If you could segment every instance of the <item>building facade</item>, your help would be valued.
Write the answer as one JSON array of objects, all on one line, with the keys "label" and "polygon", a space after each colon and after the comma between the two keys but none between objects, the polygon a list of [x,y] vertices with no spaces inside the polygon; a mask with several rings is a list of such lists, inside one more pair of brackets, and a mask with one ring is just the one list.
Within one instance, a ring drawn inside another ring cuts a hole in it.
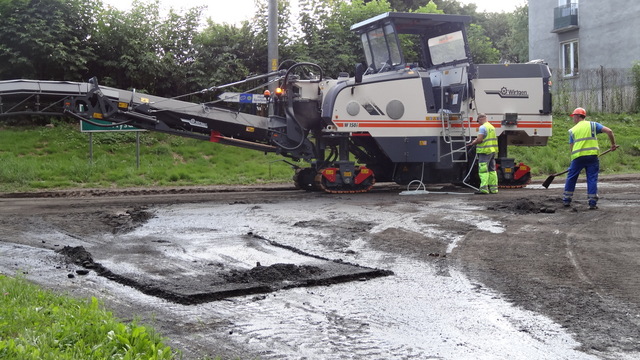
[{"label": "building facade", "polygon": [[542,60],[548,64],[554,75],[554,90],[557,97],[555,102],[556,106],[583,106],[597,111],[616,112],[624,112],[633,107],[635,89],[633,89],[631,67],[640,60],[640,0],[529,0],[529,52],[530,60]]}]

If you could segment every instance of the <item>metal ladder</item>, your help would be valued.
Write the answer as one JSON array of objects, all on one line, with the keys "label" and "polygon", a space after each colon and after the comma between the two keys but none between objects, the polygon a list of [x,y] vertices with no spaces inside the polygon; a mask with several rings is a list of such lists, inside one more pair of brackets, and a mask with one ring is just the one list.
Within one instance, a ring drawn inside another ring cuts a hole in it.
[{"label": "metal ladder", "polygon": [[[471,137],[470,130],[471,128],[469,119],[462,113],[453,114],[442,109],[440,111],[440,115],[442,127],[442,136],[445,143],[449,145],[449,151],[443,155],[440,156],[440,160],[448,155],[453,163],[468,162],[468,153],[466,148],[466,144]],[[456,154],[463,154],[459,157],[456,157]]]}]

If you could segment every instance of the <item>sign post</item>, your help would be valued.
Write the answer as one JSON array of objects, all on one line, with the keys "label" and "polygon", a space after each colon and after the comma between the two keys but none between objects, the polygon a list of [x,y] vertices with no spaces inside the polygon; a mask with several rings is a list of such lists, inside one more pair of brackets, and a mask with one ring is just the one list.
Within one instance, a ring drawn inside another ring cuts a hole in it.
[{"label": "sign post", "polygon": [[[140,166],[140,145],[139,136],[140,132],[147,130],[142,129],[129,125],[103,126],[99,126],[89,123],[85,121],[80,121],[80,131],[89,133],[89,146],[90,160],[93,164],[93,132],[111,132],[115,131],[120,132],[136,132],[136,166],[138,170]],[[95,119],[91,119],[94,123],[107,125],[111,124],[111,122]]]}]

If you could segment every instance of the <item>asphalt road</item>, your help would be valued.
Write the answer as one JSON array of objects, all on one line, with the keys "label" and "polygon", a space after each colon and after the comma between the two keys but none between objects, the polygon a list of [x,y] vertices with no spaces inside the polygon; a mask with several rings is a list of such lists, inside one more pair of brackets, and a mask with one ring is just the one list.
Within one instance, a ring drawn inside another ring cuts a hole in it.
[{"label": "asphalt road", "polygon": [[157,328],[174,348],[182,349],[185,360],[205,357],[279,359],[634,359],[640,357],[639,211],[638,175],[602,178],[598,211],[588,211],[579,186],[574,207],[562,208],[560,201],[562,179],[557,179],[549,190],[534,183],[525,189],[503,190],[496,196],[475,196],[454,188],[429,188],[427,193],[404,196],[402,187],[377,185],[371,193],[339,196],[293,190],[286,186],[230,188],[226,187],[76,191],[0,195],[0,272],[7,275],[19,273],[45,287],[80,297],[95,296],[124,321],[137,318]]}]

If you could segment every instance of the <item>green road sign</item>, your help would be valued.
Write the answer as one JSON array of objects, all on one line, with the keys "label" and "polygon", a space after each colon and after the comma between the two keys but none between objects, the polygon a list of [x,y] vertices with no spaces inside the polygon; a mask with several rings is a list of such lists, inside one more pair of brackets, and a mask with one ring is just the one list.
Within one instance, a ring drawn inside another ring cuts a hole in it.
[{"label": "green road sign", "polygon": [[[89,123],[85,121],[81,121],[81,132],[99,132],[122,131],[145,131],[145,130],[133,126],[127,125],[123,125],[103,127],[94,125]],[[99,124],[103,124],[108,125],[113,123],[108,121],[95,119],[91,119],[91,121]]]}]

